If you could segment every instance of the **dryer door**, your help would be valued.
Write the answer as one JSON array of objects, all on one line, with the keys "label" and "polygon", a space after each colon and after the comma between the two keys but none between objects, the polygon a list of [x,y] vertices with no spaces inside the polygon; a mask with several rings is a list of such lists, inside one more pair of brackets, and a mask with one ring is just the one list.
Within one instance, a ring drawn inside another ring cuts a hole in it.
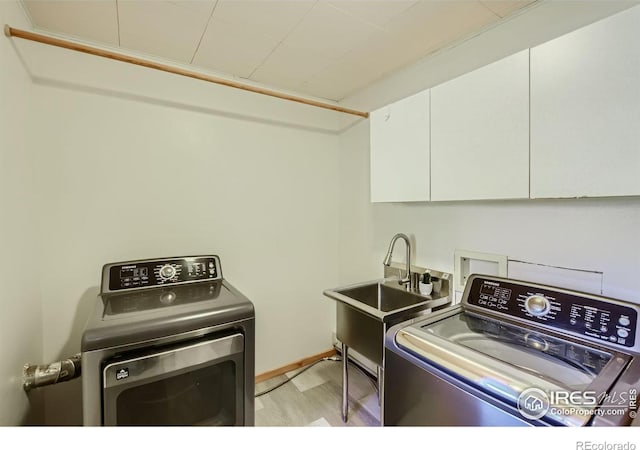
[{"label": "dryer door", "polygon": [[193,341],[169,348],[126,357],[107,363],[103,370],[103,416],[105,425],[128,425],[137,426],[160,425],[243,425],[244,419],[243,401],[244,395],[243,363],[244,339],[242,334],[237,333],[232,335],[208,340]]}]

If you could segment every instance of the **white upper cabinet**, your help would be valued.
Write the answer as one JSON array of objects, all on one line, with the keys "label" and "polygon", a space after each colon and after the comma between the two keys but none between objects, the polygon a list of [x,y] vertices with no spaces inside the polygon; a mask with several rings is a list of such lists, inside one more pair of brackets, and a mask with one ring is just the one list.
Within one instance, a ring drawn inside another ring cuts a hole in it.
[{"label": "white upper cabinet", "polygon": [[531,49],[531,198],[636,195],[640,195],[640,7],[636,7]]},{"label": "white upper cabinet", "polygon": [[431,201],[529,198],[529,49],[516,54],[471,72],[431,89]]},{"label": "white upper cabinet", "polygon": [[424,91],[372,112],[370,116],[371,202],[395,202],[426,201],[430,200],[429,163],[429,91]]}]

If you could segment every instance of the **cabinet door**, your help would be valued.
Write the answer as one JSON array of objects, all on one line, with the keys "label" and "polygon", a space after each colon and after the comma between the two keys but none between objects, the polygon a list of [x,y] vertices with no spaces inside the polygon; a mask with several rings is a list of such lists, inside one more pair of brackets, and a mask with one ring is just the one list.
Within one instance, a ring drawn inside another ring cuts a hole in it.
[{"label": "cabinet door", "polygon": [[636,7],[531,49],[531,198],[636,195],[640,194],[640,7]]},{"label": "cabinet door", "polygon": [[428,201],[430,197],[429,170],[429,90],[417,94],[372,112],[370,116],[371,202],[391,202]]},{"label": "cabinet door", "polygon": [[431,95],[431,183],[432,201],[529,198],[529,54],[526,50],[481,68],[433,88]]}]

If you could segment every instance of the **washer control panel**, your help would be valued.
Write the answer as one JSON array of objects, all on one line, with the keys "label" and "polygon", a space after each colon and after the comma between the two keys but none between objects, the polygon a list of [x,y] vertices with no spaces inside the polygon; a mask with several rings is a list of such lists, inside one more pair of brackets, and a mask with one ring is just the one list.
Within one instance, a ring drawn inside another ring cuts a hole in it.
[{"label": "washer control panel", "polygon": [[187,283],[197,281],[222,279],[219,260],[216,256],[203,256],[201,257],[187,257],[163,259],[134,261],[107,265],[103,268],[103,293],[108,285],[108,291],[118,291],[128,289],[137,289],[147,287]]},{"label": "washer control panel", "polygon": [[616,300],[598,296],[569,291],[563,289],[495,277],[485,277],[475,275],[470,281],[463,298],[464,303],[556,329],[587,337],[593,340],[630,348],[635,347],[638,325],[638,311],[640,307]]}]

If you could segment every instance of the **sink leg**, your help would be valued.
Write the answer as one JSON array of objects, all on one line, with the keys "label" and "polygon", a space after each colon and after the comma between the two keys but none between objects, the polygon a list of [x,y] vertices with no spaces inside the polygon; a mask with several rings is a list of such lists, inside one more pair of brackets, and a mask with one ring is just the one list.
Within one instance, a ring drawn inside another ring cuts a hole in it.
[{"label": "sink leg", "polygon": [[384,380],[384,372],[381,366],[377,366],[377,377],[378,397],[378,401],[380,406],[382,406],[382,399]]},{"label": "sink leg", "polygon": [[348,419],[348,347],[342,342],[341,352],[342,350],[342,420],[346,423]]}]

